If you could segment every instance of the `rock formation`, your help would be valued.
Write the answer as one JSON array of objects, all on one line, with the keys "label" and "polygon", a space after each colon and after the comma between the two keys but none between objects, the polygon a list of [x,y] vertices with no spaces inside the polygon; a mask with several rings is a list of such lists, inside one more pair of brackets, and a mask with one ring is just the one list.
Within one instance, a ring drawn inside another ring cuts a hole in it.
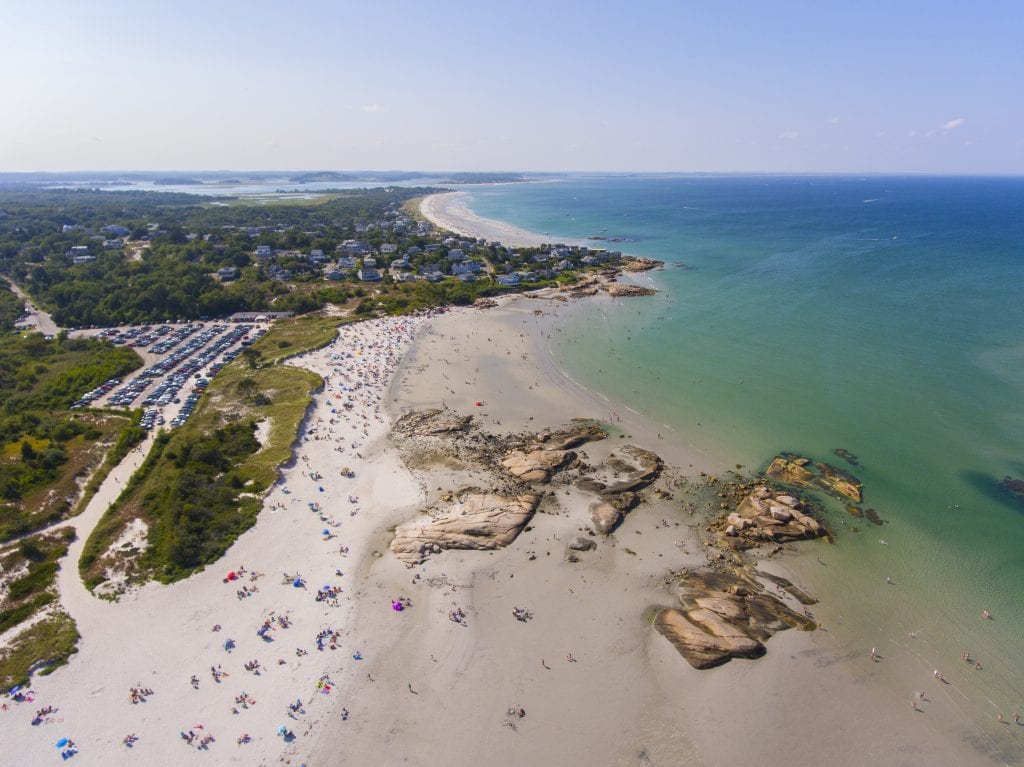
[{"label": "rock formation", "polygon": [[511,450],[502,462],[502,466],[511,474],[525,482],[547,483],[550,479],[551,475],[576,457],[574,451],[551,449],[537,449],[527,452],[520,450]]},{"label": "rock formation", "polygon": [[390,546],[393,553],[401,560],[411,565],[422,563],[429,556],[447,549],[493,550],[505,547],[515,539],[533,515],[541,496],[532,494],[509,497],[488,493],[471,493],[447,502],[441,502],[427,512],[433,519],[415,519],[398,526]]},{"label": "rock formation", "polygon": [[607,535],[614,531],[622,521],[626,513],[634,507],[639,501],[638,494],[631,492],[624,492],[605,496],[591,503],[589,507],[589,512],[595,529],[602,534]]},{"label": "rock formation", "polygon": [[763,642],[779,631],[794,627],[812,631],[816,626],[812,620],[792,610],[777,598],[767,593],[753,577],[742,573],[727,573],[702,570],[683,574],[678,581],[678,597],[682,608],[662,608],[654,618],[654,627],[672,643],[683,657],[695,668],[704,669],[715,667],[735,658],[757,658],[765,653]]},{"label": "rock formation", "polygon": [[858,478],[842,469],[825,463],[812,461],[804,457],[785,453],[773,458],[765,474],[774,480],[801,487],[821,489],[859,504],[862,500],[862,484]]},{"label": "rock formation", "polygon": [[827,529],[809,514],[801,501],[793,496],[776,493],[766,486],[756,486],[751,493],[741,500],[735,511],[716,523],[721,533],[720,543],[730,548],[737,549],[749,548],[760,543],[777,542],[823,537],[828,534]]},{"label": "rock formation", "polygon": [[604,290],[612,297],[627,297],[648,296],[653,295],[657,292],[655,289],[643,286],[635,285],[609,284],[604,286]]},{"label": "rock formation", "polygon": [[645,271],[665,266],[664,262],[652,259],[630,256],[623,256],[621,270],[629,272]]},{"label": "rock formation", "polygon": [[625,445],[609,455],[605,463],[598,467],[592,475],[582,478],[579,484],[580,489],[606,495],[638,490],[653,481],[661,471],[662,461],[656,453],[631,445]]},{"label": "rock formation", "polygon": [[472,416],[461,415],[452,410],[433,408],[409,413],[398,419],[394,426],[394,432],[406,436],[427,436],[462,432],[468,429],[473,421]]}]

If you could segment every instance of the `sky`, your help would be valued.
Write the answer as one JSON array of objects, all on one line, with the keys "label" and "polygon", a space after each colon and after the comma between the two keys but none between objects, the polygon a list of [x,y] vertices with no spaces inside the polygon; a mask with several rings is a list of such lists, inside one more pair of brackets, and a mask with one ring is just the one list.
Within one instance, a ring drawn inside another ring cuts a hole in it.
[{"label": "sky", "polygon": [[473,171],[858,172],[1024,174],[1024,1],[837,2],[649,1],[336,0],[332,1],[190,0],[7,0],[0,32],[0,66],[5,78],[0,111],[0,171],[274,169]]}]

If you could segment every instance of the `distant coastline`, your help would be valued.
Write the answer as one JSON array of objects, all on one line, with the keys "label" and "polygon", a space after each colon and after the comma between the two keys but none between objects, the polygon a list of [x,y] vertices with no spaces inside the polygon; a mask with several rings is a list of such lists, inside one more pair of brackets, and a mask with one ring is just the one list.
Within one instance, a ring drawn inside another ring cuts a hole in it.
[{"label": "distant coastline", "polygon": [[589,245],[586,240],[560,238],[534,232],[500,221],[482,217],[473,212],[465,203],[466,192],[445,192],[426,196],[421,200],[419,208],[422,215],[437,226],[465,237],[481,238],[516,247],[534,247],[548,243],[557,242],[569,245]]}]

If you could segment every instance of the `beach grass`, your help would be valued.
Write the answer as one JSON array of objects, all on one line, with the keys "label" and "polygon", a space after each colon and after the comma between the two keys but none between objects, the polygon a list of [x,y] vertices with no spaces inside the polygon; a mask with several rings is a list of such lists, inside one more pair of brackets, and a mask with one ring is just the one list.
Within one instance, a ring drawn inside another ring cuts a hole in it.
[{"label": "beach grass", "polygon": [[64,612],[55,612],[50,616],[26,629],[13,639],[5,650],[0,651],[0,690],[9,690],[15,686],[27,684],[33,671],[45,676],[66,663],[77,650],[77,643],[80,637],[75,621]]},{"label": "beach grass", "polygon": [[258,356],[259,365],[270,365],[299,354],[326,346],[337,336],[337,327],[353,320],[334,316],[326,316],[320,313],[315,313],[277,321],[268,333],[253,344],[251,348]]}]

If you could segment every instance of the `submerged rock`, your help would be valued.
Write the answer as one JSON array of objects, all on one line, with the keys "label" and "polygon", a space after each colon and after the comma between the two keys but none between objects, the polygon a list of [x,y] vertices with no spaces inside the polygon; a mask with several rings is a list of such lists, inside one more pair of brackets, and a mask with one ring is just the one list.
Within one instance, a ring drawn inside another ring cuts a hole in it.
[{"label": "submerged rock", "polygon": [[862,483],[858,478],[843,469],[821,462],[814,462],[807,458],[785,453],[773,458],[764,475],[778,481],[802,487],[821,489],[833,494],[838,495],[857,503],[862,501]]},{"label": "submerged rock", "polygon": [[509,497],[488,493],[473,493],[429,510],[433,518],[428,520],[416,519],[399,525],[390,546],[397,558],[409,564],[420,564],[432,554],[448,549],[492,550],[502,548],[514,541],[533,514],[542,496],[531,494]]}]

